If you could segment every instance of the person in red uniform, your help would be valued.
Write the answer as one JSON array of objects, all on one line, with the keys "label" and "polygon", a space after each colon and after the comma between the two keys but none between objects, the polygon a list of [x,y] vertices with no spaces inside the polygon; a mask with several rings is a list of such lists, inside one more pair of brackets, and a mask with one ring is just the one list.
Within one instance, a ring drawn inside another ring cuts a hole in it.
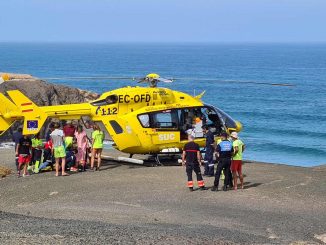
[{"label": "person in red uniform", "polygon": [[201,190],[206,190],[205,184],[202,176],[200,166],[202,165],[201,160],[201,155],[200,151],[199,146],[198,144],[194,142],[194,136],[189,134],[188,138],[189,142],[184,146],[182,157],[182,165],[186,167],[186,171],[188,178],[188,187],[190,191],[193,191],[193,179],[192,174],[193,170],[196,173],[198,186],[199,186]]}]

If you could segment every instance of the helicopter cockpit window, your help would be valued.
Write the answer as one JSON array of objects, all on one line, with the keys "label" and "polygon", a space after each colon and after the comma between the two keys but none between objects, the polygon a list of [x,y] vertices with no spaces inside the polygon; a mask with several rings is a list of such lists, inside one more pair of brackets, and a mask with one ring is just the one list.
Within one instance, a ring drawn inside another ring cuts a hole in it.
[{"label": "helicopter cockpit window", "polygon": [[144,128],[146,128],[150,127],[150,119],[148,114],[141,114],[143,115],[138,115],[138,118],[141,124]]},{"label": "helicopter cockpit window", "polygon": [[118,96],[116,95],[111,95],[109,96],[108,96],[104,99],[96,101],[91,103],[94,106],[100,106],[114,104],[118,102]]},{"label": "helicopter cockpit window", "polygon": [[225,125],[229,128],[237,128],[237,124],[236,123],[228,114],[221,110],[217,108],[215,108],[216,110],[220,115],[225,123]]}]

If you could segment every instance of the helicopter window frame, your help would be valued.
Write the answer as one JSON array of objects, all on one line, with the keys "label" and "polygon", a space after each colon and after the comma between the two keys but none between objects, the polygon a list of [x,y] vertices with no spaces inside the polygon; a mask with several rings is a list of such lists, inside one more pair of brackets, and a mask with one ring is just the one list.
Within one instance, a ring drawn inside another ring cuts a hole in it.
[{"label": "helicopter window frame", "polygon": [[[151,123],[150,114],[148,113],[143,113],[145,114],[141,114],[137,115],[137,118],[143,128],[149,128],[151,127]],[[148,118],[148,120],[146,123],[139,117],[143,116],[146,116],[147,114]]]},{"label": "helicopter window frame", "polygon": [[116,134],[120,134],[123,133],[123,130],[121,126],[118,122],[114,120],[110,120],[109,122],[111,126],[112,127]]},{"label": "helicopter window frame", "polygon": [[[173,113],[177,113],[177,111],[173,109],[166,109],[168,110],[157,111],[150,114],[152,120],[151,123],[151,127],[157,129],[177,129],[178,127],[179,122],[173,122]],[[156,117],[159,116],[166,116],[164,115],[169,115],[169,121],[164,121],[165,119]],[[154,121],[154,116],[156,116],[155,120]],[[160,119],[164,119],[162,120]]]},{"label": "helicopter window frame", "polygon": [[116,104],[119,100],[119,99],[118,95],[115,94],[107,96],[105,99],[98,100],[91,103],[91,105],[96,106],[100,106]]}]

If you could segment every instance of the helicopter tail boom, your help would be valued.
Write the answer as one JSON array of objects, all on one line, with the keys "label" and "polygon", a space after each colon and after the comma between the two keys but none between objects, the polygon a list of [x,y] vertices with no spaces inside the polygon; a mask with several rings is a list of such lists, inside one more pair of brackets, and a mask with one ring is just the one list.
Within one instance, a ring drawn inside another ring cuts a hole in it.
[{"label": "helicopter tail boom", "polygon": [[1,93],[0,94],[0,135],[1,135],[9,129],[11,125],[15,122],[16,118],[13,116],[11,116],[12,113],[18,111],[18,107],[14,104],[7,98]]},{"label": "helicopter tail boom", "polygon": [[12,101],[11,101],[2,94],[0,94],[0,104],[1,102],[0,111],[0,135],[10,128],[11,125],[17,120],[23,120],[23,134],[35,134],[39,132],[47,118],[47,114],[39,107],[35,104],[28,98],[19,91],[17,90],[7,92]]}]

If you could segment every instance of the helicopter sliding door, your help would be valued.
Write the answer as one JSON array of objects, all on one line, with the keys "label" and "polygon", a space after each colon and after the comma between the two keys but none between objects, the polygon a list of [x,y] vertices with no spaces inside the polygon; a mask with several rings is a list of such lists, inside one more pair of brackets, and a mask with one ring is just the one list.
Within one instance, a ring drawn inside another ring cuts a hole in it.
[{"label": "helicopter sliding door", "polygon": [[151,123],[151,127],[155,129],[156,132],[152,135],[152,142],[155,144],[166,144],[180,141],[180,133],[178,129],[179,124],[177,110],[166,110],[164,111],[163,111],[151,113],[150,117]]},{"label": "helicopter sliding door", "polygon": [[179,126],[178,111],[174,109],[172,110],[167,110],[159,111],[143,114],[138,115],[138,119],[143,128],[153,129],[147,131],[151,136],[151,142],[155,145],[159,145],[162,149],[166,148],[173,147],[173,144],[180,141],[180,133]]}]

